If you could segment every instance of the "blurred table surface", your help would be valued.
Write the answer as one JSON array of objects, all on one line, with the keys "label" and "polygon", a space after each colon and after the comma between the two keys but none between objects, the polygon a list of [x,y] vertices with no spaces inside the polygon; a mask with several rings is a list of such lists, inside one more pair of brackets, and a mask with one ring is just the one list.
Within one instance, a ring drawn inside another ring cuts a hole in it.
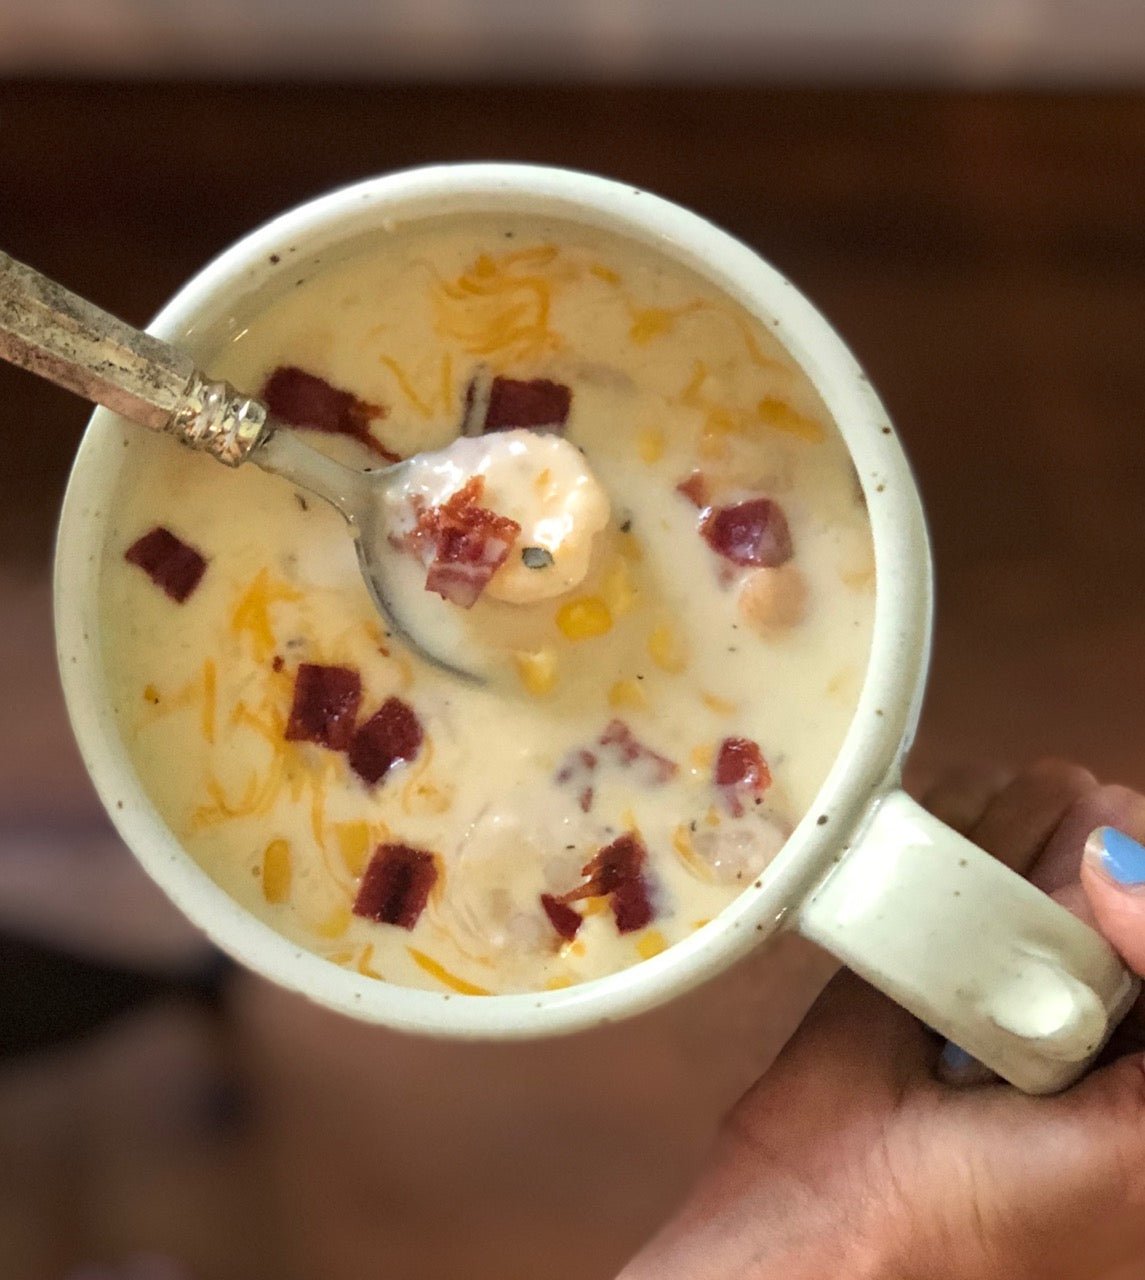
[{"label": "blurred table surface", "polygon": [[[1105,778],[1145,786],[1145,547],[1141,515],[1145,462],[1145,97],[693,88],[579,88],[127,85],[0,84],[0,245],[131,320],[142,323],[206,259],[253,225],[299,200],[363,176],[431,161],[501,158],[554,163],[612,174],[691,206],[741,236],[794,280],[840,329],[883,396],[916,468],[931,521],[938,580],[938,615],[932,681],[914,763],[921,776],[978,755],[1017,763],[1047,752],[1077,757]],[[52,532],[65,475],[87,412],[78,402],[7,368],[0,368],[0,590],[6,625],[0,638],[0,822],[32,824],[42,815],[94,821],[95,807],[68,735],[51,665],[46,579]],[[209,1271],[210,1276],[263,1275],[249,1260]],[[28,1129],[22,1141],[31,1152],[41,1130]]]}]

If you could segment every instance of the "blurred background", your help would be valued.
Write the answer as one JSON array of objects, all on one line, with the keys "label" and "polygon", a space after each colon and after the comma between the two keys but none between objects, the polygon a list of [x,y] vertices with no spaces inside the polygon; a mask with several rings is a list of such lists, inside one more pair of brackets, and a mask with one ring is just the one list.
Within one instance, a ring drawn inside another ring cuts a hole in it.
[{"label": "blurred background", "polygon": [[[940,600],[932,684],[912,768],[920,785],[942,769],[982,755],[1017,764],[1048,752],[1076,757],[1105,778],[1145,787],[1145,546],[1140,533],[1145,471],[1145,6],[1134,0],[451,0],[0,0],[0,246],[134,322],[143,323],[190,273],[244,231],[286,206],[356,178],[431,160],[509,158],[598,170],[681,201],[740,235],[796,282],[841,330],[881,392],[916,467],[932,524]],[[642,1070],[625,1081],[556,1044],[534,1052],[471,1048],[453,1076],[435,1080],[424,1045],[347,1027],[228,972],[146,885],[104,821],[70,739],[54,670],[47,577],[55,518],[86,408],[23,374],[0,369],[0,1032],[0,1273],[5,1279],[268,1280],[355,1277],[608,1277],[678,1196],[711,1130],[710,1105],[668,1134],[639,1117],[671,1111],[705,1083],[645,1068],[660,1032],[635,1030],[619,1046]],[[607,1143],[545,1149],[583,1129],[585,1096]],[[553,1095],[575,1075],[580,1095],[554,1118]]]}]

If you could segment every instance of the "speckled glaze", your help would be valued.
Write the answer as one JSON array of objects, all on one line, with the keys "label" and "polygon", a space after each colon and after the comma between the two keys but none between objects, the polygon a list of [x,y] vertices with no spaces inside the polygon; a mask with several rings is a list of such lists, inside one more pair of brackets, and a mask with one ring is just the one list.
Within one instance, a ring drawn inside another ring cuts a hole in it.
[{"label": "speckled glaze", "polygon": [[932,590],[925,522],[913,478],[885,411],[858,365],[828,323],[792,285],[744,245],[690,212],[623,184],[564,170],[487,163],[420,169],[364,182],[303,205],[248,235],[196,275],[159,314],[150,331],[199,355],[199,335],[244,308],[286,262],[303,272],[311,259],[383,228],[444,213],[519,213],[571,219],[645,243],[701,275],[771,328],[815,386],[847,442],[866,498],[875,542],[877,586],[873,648],[854,720],[815,804],[763,876],[710,924],[653,959],[604,979],[557,992],[473,998],[391,986],[341,969],[297,947],[246,913],[198,867],[163,823],[135,777],[107,695],[98,633],[99,555],[123,452],[116,418],[102,410],[94,414],[75,463],[59,528],[55,589],[57,645],[67,706],[88,770],[119,832],[147,871],[190,918],[235,959],[277,983],[355,1018],[444,1037],[532,1038],[613,1022],[664,1003],[719,974],[780,929],[793,928],[821,944],[1023,1089],[1042,1093],[1063,1087],[1082,1070],[1133,998],[1134,983],[1099,937],[1014,875],[923,813],[898,790],[899,768],[916,726],[929,654]]}]

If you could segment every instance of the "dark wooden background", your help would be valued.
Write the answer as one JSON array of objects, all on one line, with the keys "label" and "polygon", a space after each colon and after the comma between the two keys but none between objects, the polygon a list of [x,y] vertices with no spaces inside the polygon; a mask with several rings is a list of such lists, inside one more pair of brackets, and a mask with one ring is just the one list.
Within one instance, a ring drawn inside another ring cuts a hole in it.
[{"label": "dark wooden background", "polygon": [[[504,158],[577,166],[632,181],[697,209],[748,241],[805,290],[843,333],[883,395],[916,467],[932,524],[940,594],[934,673],[914,767],[923,775],[977,755],[1018,762],[1049,752],[1075,756],[1107,778],[1145,786],[1145,96],[673,88],[337,87],[0,83],[0,245],[133,321],[142,322],[207,258],[261,219],[327,188],[397,167],[442,160]],[[32,823],[63,810],[96,819],[55,690],[44,582],[60,492],[87,410],[64,395],[0,366],[0,574],[5,622],[0,647],[0,820]],[[64,1129],[114,1094],[114,1054],[105,1041],[87,1074],[53,1059],[54,1081],[0,1075],[0,1110],[20,1136],[8,1139],[4,1164],[31,1170],[15,1202],[0,1194],[0,1257],[13,1230],[34,1257],[36,1223],[71,1242],[56,1258],[81,1256],[90,1237],[131,1243],[134,1218],[121,1203],[101,1207],[103,1231],[69,1213],[67,1188],[81,1177]],[[249,1198],[251,1181],[233,1161],[212,1192],[196,1184],[187,1212],[205,1214],[223,1186],[234,1213],[205,1236],[152,1214],[147,1240],[179,1240],[209,1279],[285,1274],[258,1233],[269,1221]],[[168,1039],[159,1063],[220,1051],[193,1021]],[[88,1176],[113,1135],[86,1121]],[[3,1274],[56,1276],[49,1264]]]}]

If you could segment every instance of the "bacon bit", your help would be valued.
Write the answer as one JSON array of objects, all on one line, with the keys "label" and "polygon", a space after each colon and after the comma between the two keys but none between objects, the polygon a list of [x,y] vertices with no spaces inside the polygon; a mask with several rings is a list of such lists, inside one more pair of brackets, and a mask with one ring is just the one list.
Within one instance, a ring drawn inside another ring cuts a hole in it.
[{"label": "bacon bit", "polygon": [[485,484],[483,476],[474,476],[441,505],[419,511],[416,525],[408,539],[410,546],[427,564],[426,589],[463,608],[470,608],[507,557],[522,528],[517,522],[480,506]]},{"label": "bacon bit", "polygon": [[284,668],[285,663],[282,655],[275,655],[272,662],[272,669],[276,674],[281,673]]},{"label": "bacon bit", "polygon": [[584,884],[561,898],[563,904],[589,897],[609,896],[619,933],[633,932],[646,926],[654,916],[647,883],[642,870],[648,858],[645,846],[637,834],[629,832],[601,849],[581,870],[587,879]]},{"label": "bacon bit", "polygon": [[713,777],[732,816],[739,817],[744,813],[744,797],[760,798],[771,784],[772,776],[758,744],[752,740],[736,737],[723,739],[716,760]]},{"label": "bacon bit", "polygon": [[572,941],[576,936],[583,922],[582,916],[559,899],[548,893],[542,893],[540,897],[541,904],[551,924],[559,936],[567,941]]},{"label": "bacon bit", "polygon": [[701,534],[715,552],[736,564],[746,566],[776,567],[791,559],[793,552],[792,541],[786,517],[778,504],[768,498],[755,498],[734,506],[712,509],[705,514],[700,525]]},{"label": "bacon bit", "polygon": [[676,485],[676,490],[690,501],[697,509],[704,510],[710,505],[710,493],[707,480],[701,471],[695,470],[685,479]]},{"label": "bacon bit", "polygon": [[676,774],[678,766],[672,761],[649,748],[637,739],[625,722],[619,719],[613,719],[598,740],[599,747],[609,749],[608,753],[620,766],[640,765],[643,773],[645,785],[661,785],[669,781]]},{"label": "bacon bit", "polygon": [[375,852],[362,878],[352,909],[357,916],[409,930],[413,929],[426,905],[431,891],[438,877],[436,860],[433,853],[401,844],[380,844]]},{"label": "bacon bit", "polygon": [[299,666],[296,676],[292,708],[284,736],[288,741],[310,741],[337,751],[348,749],[352,738],[361,697],[361,681],[358,672],[352,668],[304,663]]},{"label": "bacon bit", "polygon": [[571,407],[572,393],[568,386],[548,379],[518,380],[498,376],[492,380],[483,426],[484,432],[494,432],[518,428],[561,430],[565,427]]},{"label": "bacon bit", "polygon": [[125,560],[141,568],[175,603],[183,603],[197,587],[205,571],[207,562],[197,550],[183,542],[165,527],[157,526],[132,544],[125,552]]},{"label": "bacon bit", "polygon": [[417,754],[424,736],[421,724],[412,708],[399,698],[390,697],[375,714],[358,728],[349,744],[348,756],[350,767],[369,785],[375,785],[399,762],[412,760]]},{"label": "bacon bit", "polygon": [[491,991],[457,976],[431,957],[412,947],[407,947],[407,952],[417,966],[447,987],[460,994],[471,996],[491,996]]},{"label": "bacon bit", "polygon": [[595,753],[582,749],[576,749],[567,756],[555,775],[554,781],[559,785],[574,783],[579,787],[579,805],[583,812],[589,812],[592,806],[594,794],[592,780],[598,761]]},{"label": "bacon bit", "polygon": [[675,776],[678,766],[672,761],[642,744],[622,720],[614,719],[606,727],[596,744],[600,749],[599,753],[584,749],[577,749],[569,753],[558,769],[553,780],[559,785],[571,784],[579,789],[579,805],[584,812],[590,812],[593,803],[595,771],[601,763],[611,763],[622,768],[638,767],[641,773],[640,782],[648,787],[662,785]]},{"label": "bacon bit", "polygon": [[333,385],[321,377],[294,366],[280,366],[273,371],[263,387],[262,397],[273,414],[291,426],[327,433],[349,436],[390,462],[398,462],[399,456],[386,448],[370,433],[370,420],[385,417],[388,411],[384,406],[368,403]]},{"label": "bacon bit", "polygon": [[612,908],[618,932],[623,934],[640,930],[649,924],[654,914],[646,882],[642,876],[639,880],[619,885],[612,895]]}]

